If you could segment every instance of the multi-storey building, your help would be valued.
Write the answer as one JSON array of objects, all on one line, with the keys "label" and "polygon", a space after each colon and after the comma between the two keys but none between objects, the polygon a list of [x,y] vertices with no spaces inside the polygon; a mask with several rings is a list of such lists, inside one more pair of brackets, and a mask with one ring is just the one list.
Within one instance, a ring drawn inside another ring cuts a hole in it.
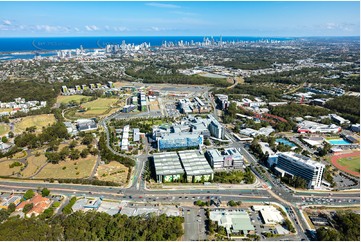
[{"label": "multi-storey building", "polygon": [[298,176],[304,179],[308,182],[308,188],[313,189],[317,189],[321,188],[322,176],[324,171],[325,165],[318,162],[312,160],[308,157],[291,152],[286,152],[282,153],[277,153],[277,159],[275,163],[276,165],[276,170],[281,173],[282,177],[286,174],[293,176]]}]

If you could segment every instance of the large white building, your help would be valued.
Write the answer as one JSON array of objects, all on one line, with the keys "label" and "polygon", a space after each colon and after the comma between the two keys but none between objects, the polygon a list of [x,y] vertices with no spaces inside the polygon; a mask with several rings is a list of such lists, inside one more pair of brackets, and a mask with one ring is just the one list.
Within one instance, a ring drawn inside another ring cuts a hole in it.
[{"label": "large white building", "polygon": [[225,134],[224,128],[212,115],[208,115],[209,120],[210,118],[209,130],[212,136],[219,139],[223,139]]},{"label": "large white building", "polygon": [[338,126],[334,124],[329,125],[323,124],[318,123],[310,121],[304,121],[300,123],[299,122],[297,132],[302,133],[337,133],[341,131],[341,127]]},{"label": "large white building", "polygon": [[308,157],[304,156],[291,152],[284,152],[282,153],[277,153],[277,158],[274,163],[276,164],[276,170],[281,174],[282,178],[286,174],[293,176],[298,176],[304,179],[308,182],[308,189],[321,189],[322,177],[325,167],[325,165],[321,163],[312,160]]}]

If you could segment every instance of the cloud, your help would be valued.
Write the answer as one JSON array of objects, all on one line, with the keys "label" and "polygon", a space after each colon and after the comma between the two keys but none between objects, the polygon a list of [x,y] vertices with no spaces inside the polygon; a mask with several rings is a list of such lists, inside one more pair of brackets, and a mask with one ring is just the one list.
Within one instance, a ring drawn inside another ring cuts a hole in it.
[{"label": "cloud", "polygon": [[354,25],[356,24],[348,23],[334,23],[330,22],[323,25],[321,27],[326,29],[329,30],[335,30],[346,31],[348,32],[353,31],[356,26]]},{"label": "cloud", "polygon": [[172,11],[169,13],[180,15],[190,16],[194,16],[198,14],[190,12],[178,11]]},{"label": "cloud", "polygon": [[3,20],[3,24],[6,25],[10,25],[13,23],[9,20]]},{"label": "cloud", "polygon": [[69,32],[70,30],[70,28],[69,27],[61,26],[44,25],[43,25],[37,25],[33,26],[29,26],[28,28],[32,30],[38,31],[53,32]]},{"label": "cloud", "polygon": [[161,8],[181,8],[181,6],[173,4],[160,3],[152,2],[150,3],[146,3],[147,6],[149,6]]},{"label": "cloud", "polygon": [[100,29],[98,27],[94,25],[89,25],[91,26],[86,25],[85,28],[87,31],[95,31]]}]

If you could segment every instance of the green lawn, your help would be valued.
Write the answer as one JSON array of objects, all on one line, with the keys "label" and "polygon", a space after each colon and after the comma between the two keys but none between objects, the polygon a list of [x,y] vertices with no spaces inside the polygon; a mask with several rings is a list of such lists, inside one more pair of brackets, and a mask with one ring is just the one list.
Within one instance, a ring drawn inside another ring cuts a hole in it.
[{"label": "green lawn", "polygon": [[62,95],[57,97],[57,103],[64,103],[66,104],[72,101],[74,101],[78,103],[80,103],[80,100],[84,99],[88,100],[92,97],[81,95],[76,95],[64,96]]},{"label": "green lawn", "polygon": [[356,156],[358,157],[352,157],[342,158],[336,161],[341,165],[347,167],[351,170],[356,172],[360,172],[360,156]]}]

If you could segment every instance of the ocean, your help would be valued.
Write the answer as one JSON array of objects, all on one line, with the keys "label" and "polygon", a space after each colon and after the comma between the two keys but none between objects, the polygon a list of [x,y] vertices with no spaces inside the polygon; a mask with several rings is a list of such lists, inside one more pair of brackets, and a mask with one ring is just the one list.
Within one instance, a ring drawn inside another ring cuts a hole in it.
[{"label": "ocean", "polygon": [[[48,55],[41,54],[41,56],[54,55],[56,50],[73,49],[79,48],[81,45],[85,49],[93,49],[104,48],[108,44],[121,44],[123,40],[128,44],[140,44],[146,42],[151,44],[151,46],[159,46],[165,41],[169,42],[171,41],[175,43],[181,40],[191,42],[192,40],[195,42],[202,42],[204,37],[202,36],[139,36],[135,37],[127,36],[121,36],[117,37],[16,37],[0,38],[0,60],[15,59],[26,59],[35,57],[35,52],[42,53],[48,52]],[[222,36],[222,41],[248,41],[271,40],[280,40],[278,41],[292,40],[292,38],[253,37]],[[217,41],[221,38],[215,35],[213,40]],[[212,37],[208,36],[206,37],[210,38]]]}]

